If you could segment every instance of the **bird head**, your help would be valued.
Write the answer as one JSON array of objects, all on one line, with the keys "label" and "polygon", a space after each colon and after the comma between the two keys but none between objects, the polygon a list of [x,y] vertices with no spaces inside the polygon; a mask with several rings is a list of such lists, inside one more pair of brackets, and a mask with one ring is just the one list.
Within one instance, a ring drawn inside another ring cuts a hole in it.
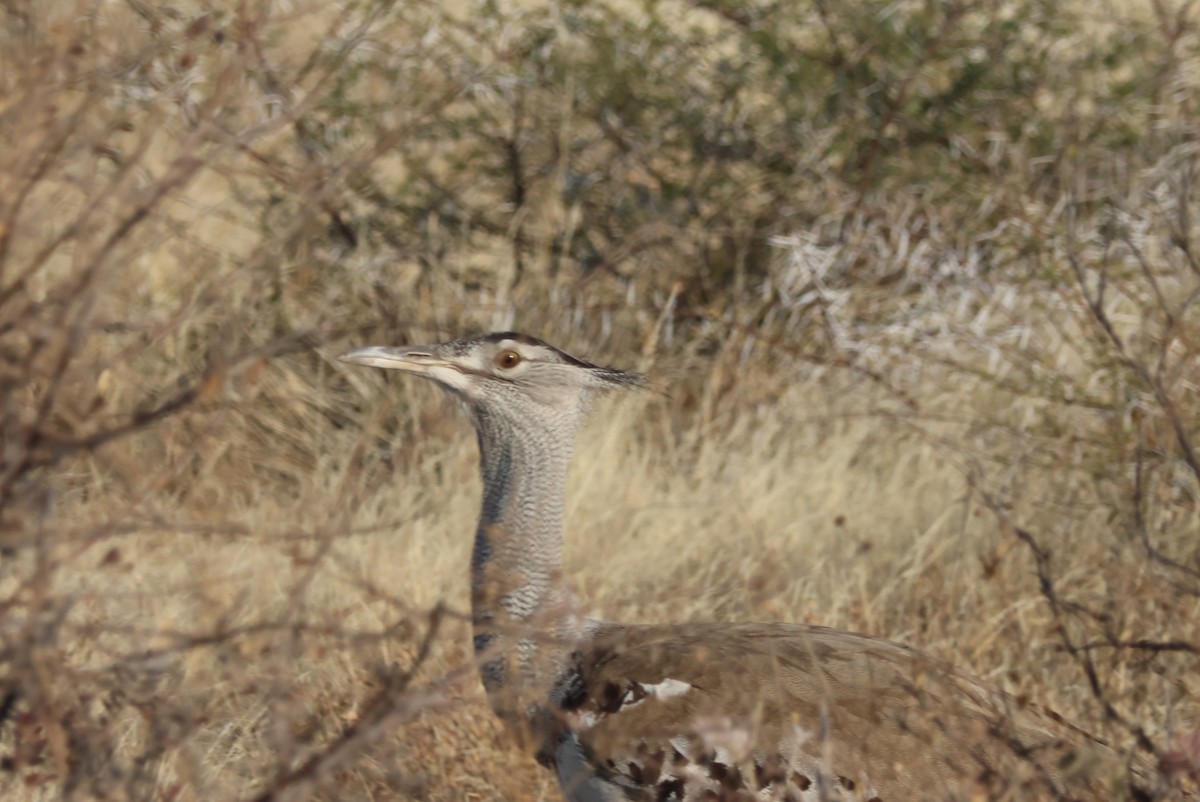
[{"label": "bird head", "polygon": [[348,363],[398,370],[428,378],[461,398],[478,411],[493,415],[528,415],[531,408],[554,412],[582,412],[594,396],[611,389],[642,386],[645,382],[641,375],[595,365],[572,356],[534,337],[512,332],[501,332],[430,345],[410,346],[374,346],[354,349],[340,356],[340,360]]}]

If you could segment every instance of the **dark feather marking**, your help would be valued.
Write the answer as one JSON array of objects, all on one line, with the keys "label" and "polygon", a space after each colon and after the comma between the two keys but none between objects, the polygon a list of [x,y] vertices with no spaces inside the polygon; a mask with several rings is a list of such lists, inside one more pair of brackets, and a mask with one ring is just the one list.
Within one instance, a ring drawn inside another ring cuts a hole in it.
[{"label": "dark feather marking", "polygon": [[661,775],[661,771],[664,760],[664,755],[662,751],[652,750],[644,742],[640,742],[636,751],[638,757],[641,763],[646,785],[653,785],[657,783]]},{"label": "dark feather marking", "polygon": [[[448,343],[442,347],[451,346],[452,351],[461,356],[466,354],[476,342],[486,342],[496,344],[508,340],[526,345],[544,348],[557,357],[561,363],[596,372],[612,383],[630,386],[642,386],[646,381],[641,375],[591,363],[567,353],[533,336],[515,332],[500,332],[487,334]],[[492,375],[493,380],[503,378]]]},{"label": "dark feather marking", "polygon": [[587,701],[588,697],[586,683],[583,673],[582,665],[583,657],[579,652],[573,652],[567,666],[558,677],[551,694],[551,700],[556,703],[558,707],[565,711],[575,711],[582,707]]},{"label": "dark feather marking", "polygon": [[607,713],[616,713],[622,708],[622,700],[624,695],[620,686],[613,682],[607,682],[604,686],[601,692],[601,696],[595,700],[595,706],[598,712]]},{"label": "dark feather marking", "polygon": [[767,789],[772,785],[785,783],[787,779],[787,773],[784,761],[777,755],[772,754],[761,763],[755,762],[755,779],[759,790]]},{"label": "dark feather marking", "polygon": [[656,802],[675,802],[682,799],[685,789],[684,780],[676,778],[668,778],[659,783]]},{"label": "dark feather marking", "polygon": [[541,347],[561,357],[564,363],[579,367],[593,369],[606,369],[573,356],[531,335],[511,331],[486,334],[476,339],[484,342],[499,343],[508,340],[527,345]]},{"label": "dark feather marking", "polygon": [[741,772],[738,767],[717,762],[713,762],[708,768],[710,778],[719,783],[721,790],[721,799],[739,799],[747,787]]}]

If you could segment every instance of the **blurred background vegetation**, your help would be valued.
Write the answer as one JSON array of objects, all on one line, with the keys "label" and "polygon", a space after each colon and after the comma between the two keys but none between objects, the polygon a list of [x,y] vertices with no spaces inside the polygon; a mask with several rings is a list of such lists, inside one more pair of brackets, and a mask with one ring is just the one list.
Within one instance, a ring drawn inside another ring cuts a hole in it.
[{"label": "blurred background vegetation", "polygon": [[634,0],[423,3],[381,0],[144,3],[139,0],[3,0],[0,14],[0,789],[7,798],[555,799],[553,787],[502,739],[478,695],[463,632],[465,555],[474,506],[473,445],[461,419],[428,389],[341,369],[332,359],[348,345],[431,341],[487,329],[522,329],[593,360],[649,372],[656,391],[620,402],[581,450],[572,506],[576,579],[592,608],[629,620],[749,617],[815,621],[909,642],[1045,705],[1160,767],[1160,798],[1194,793],[1200,774],[1200,323],[1196,225],[1198,9],[1182,0],[844,0]]}]

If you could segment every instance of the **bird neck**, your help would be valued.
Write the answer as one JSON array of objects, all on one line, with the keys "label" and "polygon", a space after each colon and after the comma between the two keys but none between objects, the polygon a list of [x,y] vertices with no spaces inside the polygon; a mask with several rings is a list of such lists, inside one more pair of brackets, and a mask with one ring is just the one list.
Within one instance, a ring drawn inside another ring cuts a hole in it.
[{"label": "bird neck", "polygon": [[[476,651],[483,660],[484,682],[497,708],[536,704],[535,692],[549,687],[581,626],[562,576],[562,529],[565,489],[579,415],[567,416],[549,422],[525,423],[476,412],[483,484],[483,500],[471,563],[473,621]],[[503,704],[496,699],[500,691],[517,692],[511,703]]]}]

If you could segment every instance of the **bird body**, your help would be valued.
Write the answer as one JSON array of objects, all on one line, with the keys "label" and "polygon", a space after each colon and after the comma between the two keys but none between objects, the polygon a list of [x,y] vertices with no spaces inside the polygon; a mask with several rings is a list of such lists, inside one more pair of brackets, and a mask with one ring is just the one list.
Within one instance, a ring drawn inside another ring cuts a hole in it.
[{"label": "bird body", "polygon": [[[913,698],[904,686],[914,654],[894,645],[824,629],[798,626],[689,624],[680,626],[614,627],[595,636],[581,655],[579,689],[562,704],[571,714],[560,737],[574,739],[597,766],[600,774],[618,784],[640,783],[661,792],[647,798],[669,798],[672,788],[720,794],[743,789],[768,792],[770,799],[799,799],[861,789],[864,799],[876,798],[878,779],[912,794],[920,791],[923,743],[916,733],[886,732],[894,706],[911,707]],[[839,733],[837,755],[826,756],[823,729]],[[905,763],[919,769],[902,777]]]},{"label": "bird body", "polygon": [[[565,586],[562,565],[562,522],[566,480],[576,434],[593,399],[605,390],[641,385],[641,376],[582,361],[527,335],[503,332],[428,346],[360,348],[343,355],[346,362],[401,370],[431,379],[463,399],[473,418],[480,448],[483,496],[470,565],[474,647],[492,708],[544,765],[554,770],[569,802],[732,800],[951,800],[1001,789],[1007,799],[1064,798],[1060,767],[1076,752],[1057,726],[947,665],[889,641],[817,627],[780,624],[693,624],[626,626],[587,619]],[[996,766],[1015,755],[1021,757],[1022,775],[998,775]]]}]

